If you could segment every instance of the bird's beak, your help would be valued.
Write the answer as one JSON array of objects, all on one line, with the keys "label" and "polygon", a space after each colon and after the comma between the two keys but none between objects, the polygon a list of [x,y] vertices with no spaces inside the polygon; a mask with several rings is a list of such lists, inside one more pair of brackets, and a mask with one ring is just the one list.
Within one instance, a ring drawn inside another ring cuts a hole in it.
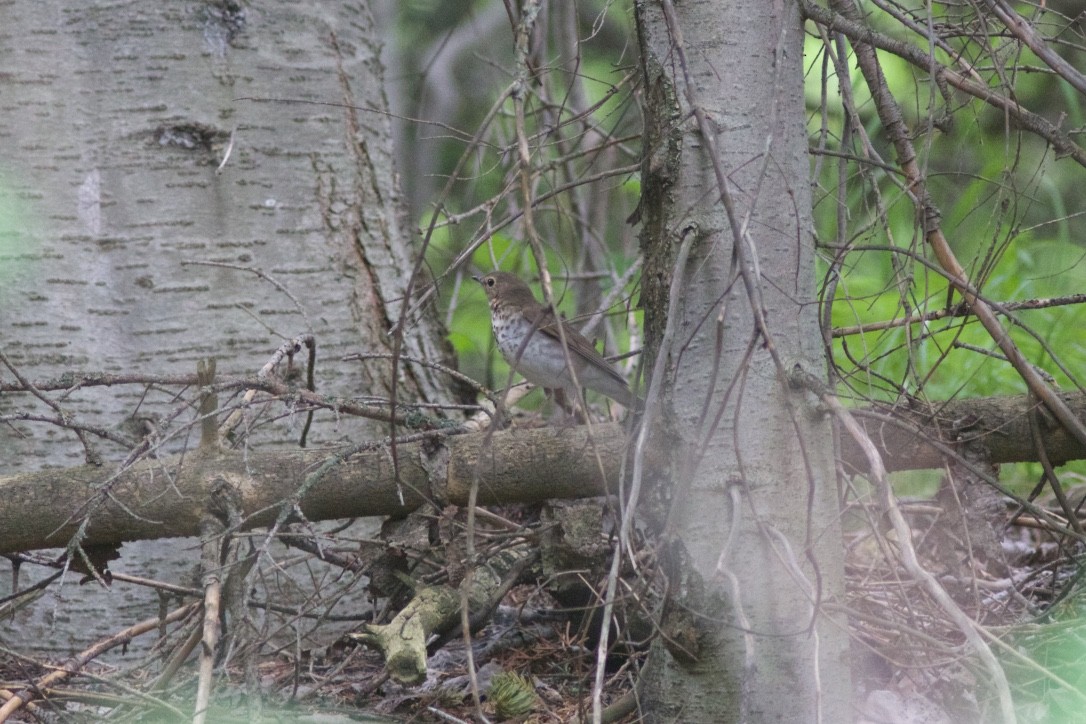
[{"label": "bird's beak", "polygon": [[478,283],[482,284],[482,276],[478,275],[473,275],[471,278]]}]

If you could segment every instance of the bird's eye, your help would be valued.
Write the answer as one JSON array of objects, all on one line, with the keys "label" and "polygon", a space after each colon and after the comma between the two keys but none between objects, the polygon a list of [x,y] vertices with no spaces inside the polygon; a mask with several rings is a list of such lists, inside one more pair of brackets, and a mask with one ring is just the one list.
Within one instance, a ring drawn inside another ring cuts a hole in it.
[{"label": "bird's eye", "polygon": [[485,279],[487,286],[492,287],[493,287],[495,283],[495,279],[493,277],[489,277]]}]

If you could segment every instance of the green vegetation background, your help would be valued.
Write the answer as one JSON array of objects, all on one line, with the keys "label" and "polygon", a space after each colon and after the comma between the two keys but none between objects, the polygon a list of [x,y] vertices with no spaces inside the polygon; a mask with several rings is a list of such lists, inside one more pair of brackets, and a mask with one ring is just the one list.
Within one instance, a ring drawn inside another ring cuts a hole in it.
[{"label": "green vegetation background", "polygon": [[[997,304],[1070,295],[1083,291],[1086,226],[1081,205],[1080,168],[1009,125],[999,112],[954,93],[949,105],[921,71],[886,53],[879,53],[889,85],[903,107],[947,235],[958,257],[984,295]],[[850,159],[845,166],[847,227],[839,232],[837,188],[842,166],[839,156],[821,155],[819,149],[856,154],[857,142],[849,149],[838,148],[844,117],[834,78],[819,38],[808,34],[806,83],[820,286],[835,280],[831,320],[836,328],[865,325],[938,310],[960,301],[933,265],[899,174]],[[1025,386],[981,326],[968,316],[847,336],[834,341],[834,361],[842,375],[841,394],[861,405],[866,399],[893,400],[905,394],[936,401],[953,398],[1024,394]],[[625,5],[599,2],[583,6],[582,18],[600,12],[592,32],[584,30],[577,67],[562,63],[556,50],[543,81],[554,88],[580,81],[590,102],[605,101],[592,115],[597,126],[619,135],[637,132],[639,120],[629,86],[616,86],[634,66],[632,20]],[[1080,339],[1086,318],[1082,304],[1015,312],[1018,323],[1006,325],[1019,348],[1063,389],[1076,389],[1086,356]],[[490,343],[488,312],[482,291],[465,276],[443,279],[441,299],[462,370],[490,386],[503,386],[508,371]],[[508,184],[514,162],[512,104],[507,101],[484,145],[472,154],[469,181],[455,185],[452,197],[443,200],[442,215],[460,214],[491,198],[500,197],[494,216],[521,200]],[[1034,111],[1079,129],[1086,121],[1081,98],[1044,73],[1021,73],[1017,68],[1041,66],[1027,51],[1010,46],[997,54],[1004,66],[980,69],[995,87],[1001,77],[1014,82],[1014,96]],[[568,318],[577,316],[579,282],[565,282],[580,256],[568,206],[560,195],[541,206],[536,215],[560,307]],[[438,47],[455,22],[475,22],[483,5],[461,1],[444,6],[439,18],[423,4],[409,3],[400,16],[400,34],[412,39],[404,67],[427,68],[427,49]],[[595,229],[607,249],[611,268],[621,274],[637,259],[636,234],[624,221],[637,203],[640,179],[633,174],[604,181],[616,201],[607,228]],[[514,224],[498,231],[471,258],[472,274],[501,267],[535,281],[535,265]],[[473,222],[439,226],[426,253],[432,271],[441,273],[479,231]],[[851,58],[845,60],[864,131],[883,162],[893,167],[896,156],[884,139],[866,88]],[[511,78],[497,73],[490,87],[474,81],[454,125],[470,135]],[[1034,485],[1041,470],[1035,465],[1004,466],[1003,481],[1021,493]],[[434,159],[433,172],[443,183],[464,150],[463,141],[449,140]],[[937,471],[899,475],[905,493],[929,493],[941,474]],[[917,37],[877,12],[871,18],[878,30],[916,45]],[[637,285],[630,283],[622,302],[610,311],[636,321]],[[559,186],[565,179],[547,172],[545,150],[532,158],[545,172],[539,195]],[[979,57],[977,42],[963,37],[956,47],[966,58]],[[858,247],[834,264],[834,245],[844,242]],[[418,212],[420,228],[427,229],[433,205]],[[474,61],[482,64],[499,52],[495,43]],[[529,113],[530,132],[550,132]],[[638,163],[635,147],[620,163]],[[1086,470],[1077,463],[1067,470],[1073,476]],[[936,23],[946,8],[935,4]],[[938,50],[937,60],[953,62]]]}]

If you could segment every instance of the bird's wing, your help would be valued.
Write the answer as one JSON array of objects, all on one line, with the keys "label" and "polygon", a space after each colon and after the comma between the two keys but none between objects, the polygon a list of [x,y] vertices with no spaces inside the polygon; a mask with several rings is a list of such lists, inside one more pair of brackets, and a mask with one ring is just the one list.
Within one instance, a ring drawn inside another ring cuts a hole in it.
[{"label": "bird's wing", "polygon": [[[605,371],[611,377],[625,385],[626,380],[596,349],[593,343],[566,323],[562,332],[565,342],[571,353],[578,352],[586,358],[593,366]],[[548,313],[539,329],[540,332],[561,342],[561,338],[558,328],[559,323],[552,314]]]}]

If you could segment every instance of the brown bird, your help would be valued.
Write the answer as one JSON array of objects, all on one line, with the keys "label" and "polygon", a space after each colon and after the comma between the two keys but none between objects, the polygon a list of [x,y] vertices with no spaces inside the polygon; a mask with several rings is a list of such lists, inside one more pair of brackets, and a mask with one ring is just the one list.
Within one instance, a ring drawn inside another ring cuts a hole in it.
[{"label": "brown bird", "polygon": [[[529,382],[548,389],[561,390],[572,399],[579,399],[578,386],[594,390],[628,407],[639,407],[642,401],[631,392],[625,380],[596,350],[592,343],[567,323],[556,316],[552,309],[537,301],[528,285],[516,276],[506,272],[494,272],[474,279],[482,285],[489,300],[492,328],[498,347],[506,361]],[[574,376],[570,374],[569,360],[573,363]]]}]

